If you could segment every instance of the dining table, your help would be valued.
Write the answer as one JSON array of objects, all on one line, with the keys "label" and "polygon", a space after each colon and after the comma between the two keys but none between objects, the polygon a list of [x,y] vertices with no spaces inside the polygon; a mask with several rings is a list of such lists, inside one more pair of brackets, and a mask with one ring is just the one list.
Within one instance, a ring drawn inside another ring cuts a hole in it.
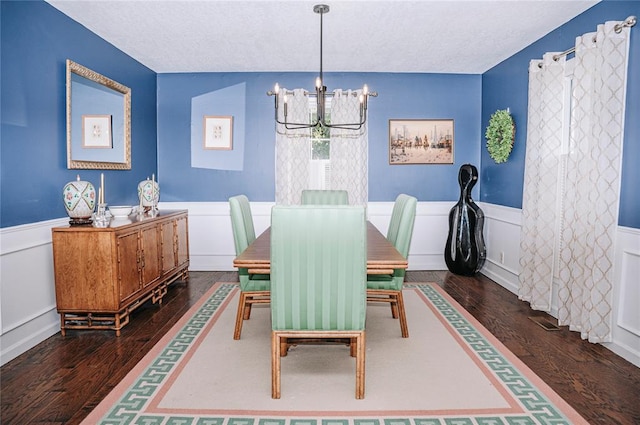
[{"label": "dining table", "polygon": [[[367,221],[367,275],[393,274],[394,269],[406,269],[408,266],[408,260],[401,255],[390,241],[369,221]],[[246,268],[250,274],[270,274],[270,226],[261,234],[239,255],[234,259],[233,263],[234,267],[241,268]]]}]

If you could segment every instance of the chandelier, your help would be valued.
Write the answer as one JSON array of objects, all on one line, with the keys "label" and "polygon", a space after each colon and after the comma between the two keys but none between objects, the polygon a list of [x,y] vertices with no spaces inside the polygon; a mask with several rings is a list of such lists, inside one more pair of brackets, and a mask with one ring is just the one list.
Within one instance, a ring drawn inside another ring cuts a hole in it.
[{"label": "chandelier", "polygon": [[[377,92],[369,92],[367,85],[365,84],[359,97],[359,118],[358,122],[348,123],[329,123],[325,115],[327,99],[334,96],[333,92],[328,93],[323,77],[323,63],[322,59],[323,45],[323,15],[329,12],[329,6],[324,4],[318,4],[313,7],[313,11],[320,15],[320,71],[315,83],[315,93],[311,92],[305,93],[310,97],[315,97],[316,101],[316,115],[312,122],[302,123],[290,122],[288,119],[287,96],[292,94],[292,92],[281,92],[279,85],[276,82],[274,89],[267,92],[268,96],[275,96],[275,119],[277,123],[283,125],[286,129],[291,130],[310,128],[334,128],[348,130],[360,130],[366,121],[367,115],[368,96],[377,97]],[[280,103],[280,96],[283,96],[283,112],[282,114],[283,120],[280,119],[279,111]]]}]

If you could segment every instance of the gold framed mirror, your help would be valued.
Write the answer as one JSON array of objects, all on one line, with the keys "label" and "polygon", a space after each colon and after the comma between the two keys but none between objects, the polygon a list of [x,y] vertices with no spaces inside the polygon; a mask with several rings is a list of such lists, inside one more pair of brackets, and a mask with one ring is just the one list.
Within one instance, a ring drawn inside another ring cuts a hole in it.
[{"label": "gold framed mirror", "polygon": [[131,89],[100,74],[70,60],[66,60],[66,101],[67,123],[67,169],[131,169]]}]

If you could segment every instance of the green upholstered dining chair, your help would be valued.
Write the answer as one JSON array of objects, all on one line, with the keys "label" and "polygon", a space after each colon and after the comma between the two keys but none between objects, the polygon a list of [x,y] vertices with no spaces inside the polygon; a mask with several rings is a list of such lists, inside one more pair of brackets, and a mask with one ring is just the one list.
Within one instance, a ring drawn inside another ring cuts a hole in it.
[{"label": "green upholstered dining chair", "polygon": [[314,204],[317,205],[349,205],[348,196],[348,192],[345,190],[302,190],[301,204],[306,205]]},{"label": "green upholstered dining chair", "polygon": [[[239,279],[241,292],[237,312],[234,333],[234,339],[238,340],[241,336],[243,321],[250,319],[251,308],[253,304],[260,304],[269,303],[270,279],[269,275],[261,274],[250,274],[246,268],[238,268]],[[248,198],[244,195],[237,195],[229,199],[230,211],[236,255],[240,255],[256,238],[252,215]]]},{"label": "green upholstered dining chair", "polygon": [[297,338],[310,339],[347,340],[350,346],[350,355],[356,358],[356,399],[364,398],[365,362],[366,274],[366,226],[364,206],[329,206],[309,205],[305,206],[274,206],[272,210],[271,239],[271,307],[272,329],[272,398],[280,398],[281,388],[281,357],[286,355],[289,341]]},{"label": "green upholstered dining chair", "polygon": [[[371,302],[388,302],[391,306],[392,317],[400,319],[401,335],[406,339],[409,335],[402,291],[406,269],[395,269],[393,275],[369,275],[367,279],[367,299]],[[387,234],[387,238],[403,256],[407,259],[411,242],[416,212],[417,198],[404,194],[400,194],[395,201]]]}]

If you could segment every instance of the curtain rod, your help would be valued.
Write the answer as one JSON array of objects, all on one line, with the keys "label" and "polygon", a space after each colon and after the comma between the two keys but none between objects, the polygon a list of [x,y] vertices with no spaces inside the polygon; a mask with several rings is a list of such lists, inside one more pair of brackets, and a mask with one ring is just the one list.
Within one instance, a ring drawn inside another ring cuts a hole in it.
[{"label": "curtain rod", "polygon": [[[614,26],[614,30],[616,33],[620,33],[624,27],[633,27],[637,21],[636,16],[630,16],[622,22]],[[553,60],[556,61],[562,57],[571,54],[575,52],[575,46],[563,52],[553,56]],[[594,42],[596,41],[594,37]]]}]

